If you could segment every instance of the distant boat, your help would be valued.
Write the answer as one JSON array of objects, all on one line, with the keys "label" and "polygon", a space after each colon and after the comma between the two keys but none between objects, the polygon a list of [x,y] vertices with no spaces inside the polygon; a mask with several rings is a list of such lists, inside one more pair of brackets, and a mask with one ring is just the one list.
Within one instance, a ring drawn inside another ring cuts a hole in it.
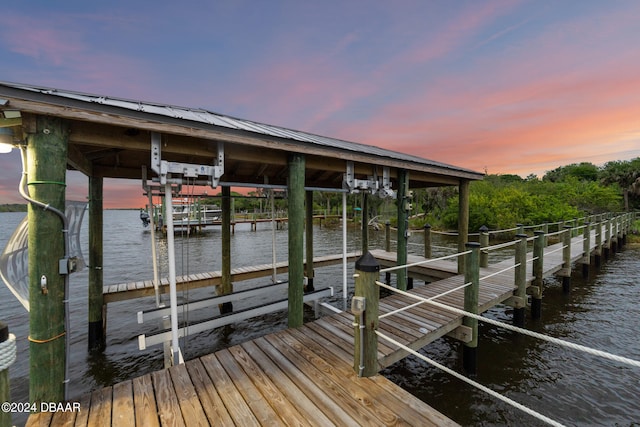
[{"label": "distant boat", "polygon": [[[187,229],[187,230],[196,229],[207,226],[220,224],[222,211],[217,205],[208,205],[197,202],[190,202],[186,200],[174,200],[172,213],[173,217],[174,230]],[[166,226],[163,216],[164,210],[163,205],[154,205],[152,212],[156,229],[166,231]],[[148,211],[149,207],[145,210],[141,209],[140,218],[145,228],[150,224],[150,214]]]}]

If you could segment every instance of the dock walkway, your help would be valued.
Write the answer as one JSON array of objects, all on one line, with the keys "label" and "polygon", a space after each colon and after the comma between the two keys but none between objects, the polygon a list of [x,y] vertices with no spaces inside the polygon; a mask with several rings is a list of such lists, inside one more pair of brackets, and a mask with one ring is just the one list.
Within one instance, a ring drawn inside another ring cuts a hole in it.
[{"label": "dock walkway", "polygon": [[343,313],[309,323],[300,328],[284,330],[172,367],[101,389],[82,397],[80,412],[36,413],[29,418],[27,426],[54,426],[67,425],[98,426],[199,426],[218,425],[263,426],[290,425],[330,426],[384,426],[388,425],[451,426],[457,425],[414,396],[380,375],[369,378],[358,378],[353,369],[353,327],[349,324],[351,316]]},{"label": "dock walkway", "polygon": [[[155,291],[152,279],[133,282],[107,285],[103,287],[104,304],[143,297],[155,296]],[[176,277],[176,287],[178,291],[185,289],[192,289],[220,285],[223,272],[217,271],[198,273]],[[273,272],[274,264],[261,264],[231,269],[231,280],[235,282],[270,276]],[[314,268],[342,263],[342,254],[313,257]],[[288,272],[288,261],[276,262],[276,274],[283,274]],[[169,293],[169,278],[160,278],[159,292],[164,293]],[[347,261],[352,262],[358,257],[358,253],[352,252],[347,254]]]},{"label": "dock walkway", "polygon": [[[296,329],[289,329],[270,334],[164,370],[155,372],[96,391],[82,398],[80,413],[44,413],[32,415],[27,425],[142,425],[146,426],[252,425],[280,425],[289,424],[312,425],[455,425],[451,421],[418,399],[379,375],[369,378],[358,378],[353,369],[354,339],[353,315],[342,312],[325,316]],[[421,304],[391,316],[380,318],[378,330],[412,349],[418,349],[453,331],[462,324],[462,316],[427,304]],[[480,270],[479,314],[513,296],[514,287],[514,271],[504,269],[514,264],[513,257]],[[426,285],[415,287],[410,293],[430,298],[460,286],[464,283],[464,275],[456,275]],[[562,242],[545,248],[543,276],[548,276],[562,269]],[[406,351],[379,339],[378,350],[379,367],[383,368],[405,357]],[[380,300],[380,315],[416,302],[406,296],[395,294]],[[438,298],[438,302],[458,308],[463,308],[464,291],[460,289]],[[583,236],[572,238],[571,262],[583,258]],[[532,282],[531,268],[527,268],[527,285]],[[590,253],[596,245],[591,244]]]}]

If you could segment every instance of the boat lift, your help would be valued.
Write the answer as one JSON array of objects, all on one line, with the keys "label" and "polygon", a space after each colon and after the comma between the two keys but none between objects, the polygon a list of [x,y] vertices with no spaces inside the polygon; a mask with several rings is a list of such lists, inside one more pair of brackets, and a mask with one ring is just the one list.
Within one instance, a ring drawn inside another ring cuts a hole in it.
[{"label": "boat lift", "polygon": [[[172,185],[182,185],[186,182],[202,185],[209,185],[213,188],[216,188],[221,177],[224,173],[224,145],[219,141],[217,145],[217,155],[214,160],[215,165],[198,165],[162,160],[161,150],[162,138],[160,133],[151,132],[151,168],[158,176],[153,179],[165,188],[165,202],[169,213],[173,212]],[[167,229],[168,264],[169,273],[171,337],[171,361],[173,365],[184,363],[179,344],[179,338],[175,258],[174,232],[173,215],[169,214],[165,218]],[[156,288],[156,302],[159,307],[159,299]],[[154,283],[157,284],[156,275],[154,271]]]}]

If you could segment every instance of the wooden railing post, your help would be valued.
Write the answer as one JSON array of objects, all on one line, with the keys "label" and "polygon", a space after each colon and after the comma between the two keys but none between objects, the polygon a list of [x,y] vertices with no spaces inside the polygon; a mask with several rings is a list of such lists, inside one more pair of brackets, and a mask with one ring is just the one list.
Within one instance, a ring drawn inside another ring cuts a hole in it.
[{"label": "wooden railing post", "polygon": [[388,219],[385,223],[385,251],[390,252],[391,250],[391,239],[390,226],[390,222]]},{"label": "wooden railing post", "polygon": [[563,293],[570,293],[571,283],[571,244],[573,229],[571,226],[565,226],[565,230],[562,235],[563,247],[563,267],[559,275],[562,277],[563,287]]},{"label": "wooden railing post", "polygon": [[515,246],[515,263],[514,278],[516,289],[514,292],[513,307],[514,307],[513,323],[517,326],[524,326],[525,311],[526,303],[526,272],[527,238],[527,234],[519,234],[515,236],[518,239]]},{"label": "wooden railing post", "polygon": [[[391,233],[390,229],[391,229],[389,220],[388,219],[385,223],[385,251],[390,252],[391,250]],[[392,284],[391,283],[391,272],[385,272],[385,283],[388,285]]]},{"label": "wooden railing post", "polygon": [[582,267],[582,274],[583,278],[587,279],[589,275],[590,261],[590,256],[591,226],[591,222],[584,222],[583,245],[583,257],[581,261]]},{"label": "wooden railing post", "polygon": [[424,226],[424,257],[427,258],[431,258],[432,256],[432,246],[431,225],[427,223]]},{"label": "wooden railing post", "polygon": [[549,225],[548,223],[544,223],[542,226],[542,232],[543,232],[545,236],[544,241],[544,246],[546,247],[548,244],[548,239],[547,235],[549,232]]},{"label": "wooden railing post", "polygon": [[596,232],[595,236],[596,240],[595,248],[594,252],[594,256],[595,266],[597,270],[601,265],[601,261],[603,245],[602,235],[603,229],[602,215],[598,215],[597,220],[597,224],[595,228]]},{"label": "wooden railing post", "polygon": [[[10,336],[8,325],[0,321],[0,403],[6,404],[10,402],[9,366],[14,362],[16,357],[15,336]],[[12,425],[12,411],[6,410],[3,405],[3,409],[0,412],[0,427],[8,427]]]},{"label": "wooden railing post", "polygon": [[541,316],[541,303],[543,291],[543,278],[544,256],[544,249],[546,246],[547,237],[544,231],[536,231],[535,233],[536,237],[534,241],[533,257],[533,271],[534,279],[532,283],[532,294],[531,315],[533,319],[539,319]]},{"label": "wooden railing post", "polygon": [[605,235],[604,242],[604,253],[605,259],[608,259],[609,257],[611,246],[611,222],[609,218],[607,218],[604,222],[604,231]]},{"label": "wooden railing post", "polygon": [[377,357],[378,348],[376,331],[378,327],[379,303],[379,288],[376,282],[379,275],[379,265],[376,259],[367,251],[356,261],[354,278],[355,282],[354,297],[352,301],[351,311],[354,315],[354,335],[355,339],[354,356],[354,370],[358,376],[367,377],[376,375],[379,369]]},{"label": "wooden railing post", "polygon": [[518,235],[525,234],[524,227],[524,225],[522,224],[516,224],[516,228],[517,228],[516,232],[516,236]]},{"label": "wooden railing post", "polygon": [[[464,311],[478,315],[479,274],[479,260],[480,244],[476,242],[467,242],[465,246],[471,252],[464,257],[464,269],[465,283],[470,283],[470,285],[465,287],[464,300]],[[478,323],[477,319],[465,316],[462,324],[472,329],[472,339],[464,344],[463,351],[463,366],[466,372],[470,374],[475,374],[477,370]]]},{"label": "wooden railing post", "polygon": [[489,246],[489,232],[488,234],[489,229],[484,225],[480,227],[479,232],[480,253],[479,258],[480,256],[480,267],[486,268],[488,265],[489,254],[487,251],[483,250]]}]

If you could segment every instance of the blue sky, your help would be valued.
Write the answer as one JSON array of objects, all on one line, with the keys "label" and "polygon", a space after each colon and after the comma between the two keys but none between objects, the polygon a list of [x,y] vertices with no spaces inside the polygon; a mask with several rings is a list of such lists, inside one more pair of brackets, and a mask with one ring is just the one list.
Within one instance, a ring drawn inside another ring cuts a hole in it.
[{"label": "blue sky", "polygon": [[[586,160],[599,165],[611,160],[626,160],[640,156],[640,1],[223,1],[152,2],[130,0],[126,2],[26,1],[6,3],[0,16],[0,80],[206,109],[216,112],[378,146],[489,173],[542,174],[559,166]],[[18,155],[0,156],[0,204],[17,201]],[[124,187],[139,195],[139,183],[113,182],[104,190],[108,206],[118,205]],[[86,195],[86,180],[70,172],[70,188]]]}]

